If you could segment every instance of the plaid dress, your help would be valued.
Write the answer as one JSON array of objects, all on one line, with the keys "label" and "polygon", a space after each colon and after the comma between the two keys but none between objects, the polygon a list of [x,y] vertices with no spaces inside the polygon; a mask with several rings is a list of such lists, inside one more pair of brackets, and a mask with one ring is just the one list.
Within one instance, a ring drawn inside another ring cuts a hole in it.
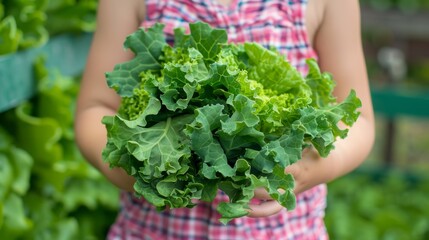
[{"label": "plaid dress", "polygon": [[[174,209],[159,212],[150,204],[143,199],[138,199],[131,193],[121,192],[121,209],[115,223],[111,227],[108,236],[108,240],[141,240],[145,239],[162,240],[191,239],[232,240],[244,239],[249,240],[262,240],[271,239],[275,240],[292,239],[300,240],[329,239],[323,222],[327,190],[326,185],[322,184],[298,195],[296,209],[289,211],[283,209],[280,213],[264,218],[254,218],[244,217],[235,219],[224,225],[217,220],[221,217],[215,209],[220,202],[228,201],[228,197],[220,190],[213,203],[206,203],[202,202],[193,208]],[[316,58],[316,54],[309,44],[307,37],[304,20],[304,16],[307,0],[268,0],[264,1],[250,0],[233,0],[229,6],[222,5],[215,0],[146,0],[146,20],[142,23],[142,27],[148,27],[157,22],[161,22],[165,24],[164,30],[169,42],[173,42],[173,29],[179,27],[187,27],[189,22],[202,21],[209,23],[213,27],[227,29],[229,41],[234,42],[255,41],[267,47],[274,47],[287,56],[288,60],[304,74],[308,71],[304,60],[311,57]]]}]

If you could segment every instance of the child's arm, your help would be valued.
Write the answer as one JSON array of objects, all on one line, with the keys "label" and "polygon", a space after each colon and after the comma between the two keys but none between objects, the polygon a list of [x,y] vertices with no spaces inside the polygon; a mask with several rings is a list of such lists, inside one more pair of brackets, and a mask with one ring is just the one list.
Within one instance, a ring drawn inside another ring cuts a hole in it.
[{"label": "child's arm", "polygon": [[89,162],[103,173],[109,180],[120,188],[132,191],[133,178],[129,176],[121,169],[110,169],[107,163],[103,162],[101,156],[102,149],[104,148],[107,140],[105,127],[101,122],[102,117],[106,115],[114,115],[120,103],[120,99],[116,93],[107,86],[105,76],[105,72],[112,71],[115,64],[125,61],[133,57],[131,51],[124,51],[123,44],[125,37],[135,31],[140,24],[140,17],[143,13],[144,9],[144,5],[141,0],[129,0],[125,1],[109,0],[99,0],[97,20],[97,28],[94,35],[81,85],[80,93],[78,97],[75,126],[76,140],[84,156]]},{"label": "child's arm", "polygon": [[[359,0],[323,0],[326,4],[323,20],[314,38],[314,46],[319,56],[319,62],[321,70],[332,73],[337,83],[334,94],[340,102],[348,95],[351,89],[355,89],[358,96],[362,102],[361,114],[358,120],[350,130],[346,139],[337,141],[335,150],[324,160],[313,150],[304,152],[303,159],[285,170],[295,176],[296,184],[295,192],[298,194],[319,184],[331,181],[351,171],[357,167],[365,160],[373,146],[374,136],[374,119],[369,87],[361,40]],[[256,217],[272,215],[283,208],[274,201],[269,201],[261,205],[253,207],[251,215]]]},{"label": "child's arm", "polygon": [[296,173],[297,187],[297,192],[301,192],[319,183],[330,181],[350,172],[357,167],[366,159],[372,148],[375,135],[374,118],[369,85],[366,66],[362,48],[359,4],[358,0],[329,0],[327,6],[323,22],[315,39],[315,48],[319,55],[320,59],[319,63],[322,70],[333,74],[334,79],[338,82],[333,94],[341,101],[345,100],[351,89],[354,89],[362,102],[362,106],[359,110],[361,114],[358,120],[350,130],[346,138],[338,140],[336,144],[336,148],[327,159],[307,158],[296,166],[288,169]]}]

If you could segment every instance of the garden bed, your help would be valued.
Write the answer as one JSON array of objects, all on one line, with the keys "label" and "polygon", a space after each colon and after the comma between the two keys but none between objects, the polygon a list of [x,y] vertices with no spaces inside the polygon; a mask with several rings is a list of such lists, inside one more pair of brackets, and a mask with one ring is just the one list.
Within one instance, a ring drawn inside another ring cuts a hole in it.
[{"label": "garden bed", "polygon": [[[37,48],[33,48],[8,55],[0,56],[0,112],[7,110],[16,106],[21,102],[33,96],[36,91],[36,85],[33,67],[35,59],[40,56],[46,56],[46,67],[53,67],[63,74],[73,76],[81,73],[86,62],[86,58],[92,36],[92,34],[65,34],[53,38],[44,45]],[[50,74],[55,74],[55,72],[50,72]]]},{"label": "garden bed", "polygon": [[394,240],[405,239],[422,240],[429,239],[429,208],[427,208],[427,194],[429,191],[429,178],[425,174],[415,171],[406,171],[393,168],[360,168],[352,173],[329,184],[328,205],[326,215],[326,225],[332,240],[339,239],[390,239]]}]

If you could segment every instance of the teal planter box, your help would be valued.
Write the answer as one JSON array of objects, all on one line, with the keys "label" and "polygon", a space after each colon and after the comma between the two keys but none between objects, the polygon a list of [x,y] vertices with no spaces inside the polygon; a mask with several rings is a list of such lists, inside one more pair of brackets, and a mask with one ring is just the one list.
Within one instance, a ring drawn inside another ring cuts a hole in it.
[{"label": "teal planter box", "polygon": [[35,92],[36,85],[33,72],[33,65],[36,58],[43,55],[46,57],[46,67],[51,68],[58,69],[62,74],[71,76],[79,74],[83,71],[92,37],[92,34],[88,34],[72,35],[68,34],[55,37],[39,48],[35,48],[15,53],[10,55],[0,56],[0,113],[16,106],[21,102],[32,97]]},{"label": "teal planter box", "polygon": [[371,92],[372,98],[375,112],[389,118],[394,118],[398,116],[411,116],[423,118],[429,118],[429,90],[425,89],[419,91],[403,90],[397,88],[389,87],[382,88],[378,88],[372,87]]}]

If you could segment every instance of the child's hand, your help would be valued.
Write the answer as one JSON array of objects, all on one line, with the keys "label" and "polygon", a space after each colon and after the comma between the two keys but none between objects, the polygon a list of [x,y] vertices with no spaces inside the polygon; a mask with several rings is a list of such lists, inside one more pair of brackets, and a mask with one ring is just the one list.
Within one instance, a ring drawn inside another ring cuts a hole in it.
[{"label": "child's hand", "polygon": [[249,213],[248,217],[265,217],[273,215],[281,211],[284,207],[280,205],[277,201],[271,198],[267,191],[263,188],[259,188],[255,190],[254,198],[257,202],[256,204],[254,200],[249,206],[251,209],[250,213]]},{"label": "child's hand", "polygon": [[340,163],[337,150],[341,147],[337,146],[336,150],[333,150],[328,158],[322,158],[314,148],[308,148],[304,149],[301,160],[285,168],[285,172],[293,175],[295,181],[295,185],[294,192],[297,195],[318,185],[324,183],[326,183],[333,179],[337,174]]},{"label": "child's hand", "polygon": [[[295,180],[295,186],[294,193],[298,194],[315,186],[321,183],[320,180],[325,177],[313,173],[314,170],[318,171],[321,173],[324,171],[320,168],[327,164],[328,159],[321,159],[317,152],[313,149],[305,149],[303,153],[302,159],[296,163],[289,166],[285,169],[285,173],[292,174]],[[264,217],[268,216],[273,215],[281,211],[284,207],[280,205],[277,201],[271,198],[267,191],[263,188],[258,188],[255,192],[254,197],[255,201],[249,205],[251,209],[249,217]]]}]

